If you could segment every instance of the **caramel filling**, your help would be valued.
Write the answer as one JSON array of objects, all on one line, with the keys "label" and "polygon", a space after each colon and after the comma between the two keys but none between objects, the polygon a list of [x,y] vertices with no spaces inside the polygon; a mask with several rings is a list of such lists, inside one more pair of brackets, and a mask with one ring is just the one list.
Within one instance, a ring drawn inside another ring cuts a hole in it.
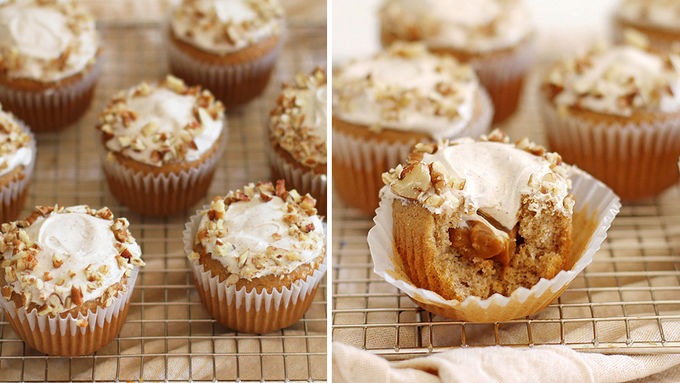
[{"label": "caramel filling", "polygon": [[449,236],[451,243],[451,247],[454,248],[464,256],[469,257],[478,257],[484,259],[492,259],[500,263],[505,267],[509,264],[511,256],[515,253],[517,238],[517,224],[511,231],[501,227],[494,227],[490,219],[480,215],[481,220],[471,220],[467,221],[467,227],[457,227],[449,229]]}]

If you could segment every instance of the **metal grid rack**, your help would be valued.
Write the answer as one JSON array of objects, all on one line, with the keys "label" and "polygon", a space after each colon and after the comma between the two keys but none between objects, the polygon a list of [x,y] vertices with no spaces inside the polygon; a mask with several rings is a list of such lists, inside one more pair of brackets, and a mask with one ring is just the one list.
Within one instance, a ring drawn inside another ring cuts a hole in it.
[{"label": "metal grid rack", "polygon": [[[105,66],[92,107],[79,123],[60,133],[39,135],[37,165],[27,207],[43,204],[109,206],[117,216],[126,216],[130,221],[133,234],[142,247],[146,267],[142,268],[134,293],[127,321],[117,339],[93,355],[69,358],[49,357],[27,347],[14,333],[6,320],[0,314],[0,381],[123,381],[127,380],[194,381],[232,380],[241,381],[326,381],[326,285],[324,280],[307,314],[296,324],[280,331],[260,336],[235,332],[215,323],[201,306],[181,244],[181,233],[188,217],[194,210],[168,218],[149,218],[129,211],[112,198],[100,169],[100,144],[94,126],[97,115],[114,92],[142,81],[160,79],[166,72],[163,26],[152,23],[118,25],[108,22],[102,28]],[[296,72],[309,70],[318,65],[326,66],[326,25],[311,26],[291,24],[287,44],[278,61],[276,71],[264,95],[247,106],[229,113],[229,139],[227,152],[218,169],[206,200],[251,181],[266,180],[270,177],[267,156],[268,145],[265,122],[283,81],[288,81]]]},{"label": "metal grid rack", "polygon": [[[346,207],[339,198],[334,198],[332,251],[333,257],[332,336],[334,340],[367,350],[391,359],[403,359],[453,348],[497,345],[510,346],[529,346],[551,344],[563,344],[578,350],[611,353],[680,353],[680,188],[676,187],[657,199],[624,206],[609,231],[607,239],[589,267],[581,273],[559,299],[537,314],[511,321],[488,324],[470,323],[449,320],[422,310],[407,296],[375,274],[366,241],[367,232],[373,225],[373,221],[356,210]],[[529,80],[524,101],[517,116],[501,127],[513,138],[528,136],[540,142],[545,142],[534,100],[539,70]]]}]

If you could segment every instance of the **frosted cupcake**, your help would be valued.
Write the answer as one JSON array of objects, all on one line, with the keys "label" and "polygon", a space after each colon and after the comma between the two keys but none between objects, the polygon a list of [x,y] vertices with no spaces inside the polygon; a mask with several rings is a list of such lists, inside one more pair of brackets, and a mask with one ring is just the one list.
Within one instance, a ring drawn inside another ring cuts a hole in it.
[{"label": "frosted cupcake", "polygon": [[185,210],[204,197],[212,180],[216,166],[224,150],[227,137],[227,126],[223,105],[213,97],[211,93],[198,87],[188,87],[179,79],[169,76],[163,81],[156,84],[143,83],[116,95],[100,116],[97,128],[102,132],[102,140],[107,153],[103,167],[111,192],[119,201],[135,211],[152,215],[168,215]]},{"label": "frosted cupcake", "polygon": [[0,287],[0,305],[15,332],[31,347],[50,355],[69,356],[90,354],[109,343],[116,337],[125,320],[139,267],[145,265],[141,259],[141,251],[128,229],[128,221],[123,218],[116,219],[108,208],[93,210],[86,206],[56,207],[39,206],[26,220],[2,224]]},{"label": "frosted cupcake", "polygon": [[171,73],[192,84],[199,84],[209,89],[228,107],[244,104],[259,95],[267,85],[277,57],[283,44],[284,21],[282,8],[278,0],[184,0],[172,12],[169,34],[169,61]]},{"label": "frosted cupcake", "polygon": [[309,195],[302,196],[294,190],[286,191],[284,180],[279,180],[275,186],[270,183],[250,184],[239,190],[229,192],[225,197],[216,197],[211,204],[191,218],[184,233],[184,245],[193,269],[197,288],[204,306],[219,323],[238,331],[256,333],[266,333],[290,326],[302,317],[313,300],[318,285],[325,273],[325,237],[321,221],[315,208],[315,200]]},{"label": "frosted cupcake", "polygon": [[326,127],[327,123],[326,102],[326,74],[323,69],[317,68],[310,74],[298,73],[293,84],[283,84],[283,89],[277,100],[277,104],[270,114],[270,140],[273,150],[270,157],[272,179],[284,179],[289,187],[297,190],[301,193],[310,193],[317,201],[317,210],[324,216],[326,212],[326,183],[327,161]]},{"label": "frosted cupcake", "polygon": [[87,110],[91,102],[101,67],[100,44],[94,21],[90,14],[72,1],[44,0],[11,0],[0,3],[0,101],[6,109],[12,112],[24,121],[36,132],[59,130],[78,120]]},{"label": "frosted cupcake", "polygon": [[20,121],[0,107],[0,222],[7,222],[17,219],[23,207],[28,191],[34,167],[36,154],[36,142],[29,129]]},{"label": "frosted cupcake", "polygon": [[542,85],[541,109],[551,149],[559,152],[567,162],[573,163],[609,185],[622,199],[630,200],[654,196],[678,181],[677,159],[680,154],[680,58],[676,55],[657,55],[633,46],[616,46],[607,48],[597,48],[580,57],[560,62],[548,71]]},{"label": "frosted cupcake", "polygon": [[421,1],[397,0],[386,0],[380,12],[382,42],[386,47],[396,41],[421,41],[432,51],[453,56],[462,62],[466,62],[474,67],[481,82],[489,93],[495,108],[494,122],[502,122],[516,110],[519,101],[523,82],[532,60],[532,39],[534,30],[529,11],[520,0],[487,0],[481,1],[453,0],[431,0]]},{"label": "frosted cupcake", "polygon": [[345,202],[371,214],[378,205],[378,191],[382,186],[381,173],[405,160],[414,143],[470,135],[480,135],[488,130],[493,114],[493,107],[472,69],[450,57],[435,56],[427,52],[425,46],[420,44],[396,44],[372,58],[350,62],[339,67],[333,75],[333,170],[335,189]]},{"label": "frosted cupcake", "polygon": [[641,34],[648,40],[651,46],[662,52],[669,51],[674,43],[680,41],[680,2],[673,0],[623,0],[619,5],[614,18],[614,26],[615,38],[620,42],[624,41],[626,32],[631,30]]}]

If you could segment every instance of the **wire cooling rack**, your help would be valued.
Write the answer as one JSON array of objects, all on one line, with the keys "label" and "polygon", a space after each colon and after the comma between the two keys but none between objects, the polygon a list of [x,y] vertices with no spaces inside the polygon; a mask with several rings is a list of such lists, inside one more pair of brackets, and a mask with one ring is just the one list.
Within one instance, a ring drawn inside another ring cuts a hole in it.
[{"label": "wire cooling rack", "polygon": [[[394,359],[401,359],[459,347],[489,346],[530,346],[552,344],[566,345],[578,350],[608,353],[680,353],[680,192],[676,186],[657,199],[623,207],[608,233],[608,237],[590,266],[581,273],[559,299],[537,314],[511,321],[486,324],[459,322],[436,316],[417,307],[410,298],[375,274],[366,241],[367,232],[373,225],[372,220],[356,210],[343,205],[339,197],[334,197],[333,220],[333,257],[332,336],[334,341],[343,342]],[[537,88],[539,70],[530,77],[519,114],[502,127],[514,140],[527,135],[540,143],[545,142],[532,90]]]},{"label": "wire cooling rack", "polygon": [[[326,381],[326,285],[324,280],[307,314],[298,323],[281,331],[259,336],[231,331],[214,322],[201,305],[182,249],[181,235],[185,222],[195,209],[169,218],[149,218],[129,211],[112,198],[100,169],[100,143],[94,127],[96,116],[116,90],[131,86],[143,80],[160,79],[166,72],[163,26],[153,23],[119,25],[108,21],[102,28],[105,65],[93,105],[81,122],[60,133],[39,135],[37,165],[27,207],[42,204],[109,206],[115,214],[129,218],[133,234],[141,246],[146,264],[139,275],[127,320],[117,339],[93,355],[69,358],[49,357],[27,347],[15,334],[5,319],[0,314],[0,381],[123,381],[130,380],[175,381]],[[243,108],[229,113],[229,138],[228,147],[206,199],[253,181],[268,180],[270,175],[266,153],[268,148],[265,124],[269,109],[273,106],[281,83],[300,71],[308,71],[318,65],[326,66],[326,25],[313,26],[289,24],[287,44],[278,61],[276,71],[264,95]]]}]

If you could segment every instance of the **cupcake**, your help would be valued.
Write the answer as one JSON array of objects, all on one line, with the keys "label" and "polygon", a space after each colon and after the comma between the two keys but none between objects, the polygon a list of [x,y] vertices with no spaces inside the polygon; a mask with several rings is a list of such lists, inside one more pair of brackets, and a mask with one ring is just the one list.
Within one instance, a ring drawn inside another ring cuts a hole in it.
[{"label": "cupcake", "polygon": [[30,130],[20,121],[0,107],[0,223],[17,219],[22,209],[29,190],[29,185],[33,171],[36,154],[36,142]]},{"label": "cupcake", "polygon": [[0,306],[5,310],[5,316],[18,336],[33,348],[50,355],[69,356],[91,354],[112,341],[117,335],[125,321],[138,270],[144,263],[141,259],[141,250],[128,230],[129,222],[123,218],[115,219],[108,207],[97,210],[85,206],[63,207],[57,205],[53,207],[39,206],[26,220],[2,224],[0,284]]},{"label": "cupcake", "polygon": [[191,84],[199,84],[209,89],[228,107],[244,104],[262,93],[269,80],[277,57],[283,44],[284,23],[283,10],[278,0],[184,0],[172,12],[169,31],[169,63],[171,72]]},{"label": "cupcake", "polygon": [[273,149],[270,156],[272,179],[284,179],[289,187],[296,189],[301,193],[310,193],[317,201],[317,211],[324,216],[326,212],[326,182],[327,160],[326,127],[327,120],[326,105],[326,73],[322,68],[316,68],[310,75],[299,73],[292,84],[284,84],[282,93],[278,97],[276,107],[270,112],[270,141]]},{"label": "cupcake", "polygon": [[455,0],[432,0],[420,1],[398,0],[386,0],[380,11],[381,31],[382,43],[387,46],[398,40],[407,41],[422,41],[433,52],[450,55],[473,66],[481,82],[489,93],[495,108],[494,122],[500,122],[512,115],[517,108],[521,93],[523,82],[532,60],[533,52],[533,26],[529,11],[520,0],[485,0],[481,1]]},{"label": "cupcake", "polygon": [[195,282],[204,306],[217,321],[225,326],[241,332],[266,333],[290,326],[302,317],[312,302],[319,283],[325,274],[325,237],[322,224],[315,208],[315,201],[309,194],[302,196],[294,190],[286,191],[284,180],[278,180],[275,186],[270,183],[249,184],[241,190],[231,191],[224,197],[217,197],[208,205],[191,218],[184,233],[184,246],[194,272]]},{"label": "cupcake", "polygon": [[170,76],[158,84],[143,83],[128,90],[118,93],[100,115],[97,127],[102,133],[102,139],[106,152],[103,167],[111,192],[120,202],[133,210],[144,214],[161,216],[183,211],[204,197],[212,180],[217,164],[223,153],[227,137],[227,125],[223,106],[210,92],[199,87],[188,87],[178,78]]},{"label": "cupcake", "polygon": [[652,47],[660,51],[665,52],[669,51],[674,43],[680,41],[680,2],[673,0],[623,0],[619,5],[614,18],[614,32],[616,40],[620,42],[624,42],[627,31],[633,31],[642,34],[649,42]]},{"label": "cupcake", "polygon": [[498,130],[476,141],[470,138],[417,145],[407,164],[398,166],[385,173],[380,206],[368,239],[376,272],[404,291],[426,310],[450,318],[471,321],[490,322],[513,319],[535,313],[553,301],[568,285],[578,272],[590,263],[620,205],[616,196],[601,183],[582,172],[563,164],[558,154],[551,153],[525,138],[513,144]]},{"label": "cupcake", "polygon": [[541,87],[540,107],[551,149],[559,152],[567,162],[575,164],[609,185],[623,200],[633,200],[656,195],[678,181],[679,172],[676,164],[680,151],[680,57],[676,55],[657,55],[636,47],[623,45],[611,47],[599,47],[577,58],[557,63],[547,72]]},{"label": "cupcake", "polygon": [[382,186],[381,173],[406,159],[414,143],[470,135],[480,135],[488,130],[493,115],[493,107],[471,68],[460,64],[450,57],[435,56],[427,52],[423,44],[396,44],[372,58],[350,62],[335,71],[333,79],[333,173],[336,191],[346,203],[372,215],[378,204],[378,192]]},{"label": "cupcake", "polygon": [[36,132],[56,131],[65,127],[79,119],[87,110],[91,102],[101,67],[100,44],[94,21],[90,14],[72,1],[46,0],[10,0],[0,3],[0,101],[6,109],[12,112],[24,121]]}]

